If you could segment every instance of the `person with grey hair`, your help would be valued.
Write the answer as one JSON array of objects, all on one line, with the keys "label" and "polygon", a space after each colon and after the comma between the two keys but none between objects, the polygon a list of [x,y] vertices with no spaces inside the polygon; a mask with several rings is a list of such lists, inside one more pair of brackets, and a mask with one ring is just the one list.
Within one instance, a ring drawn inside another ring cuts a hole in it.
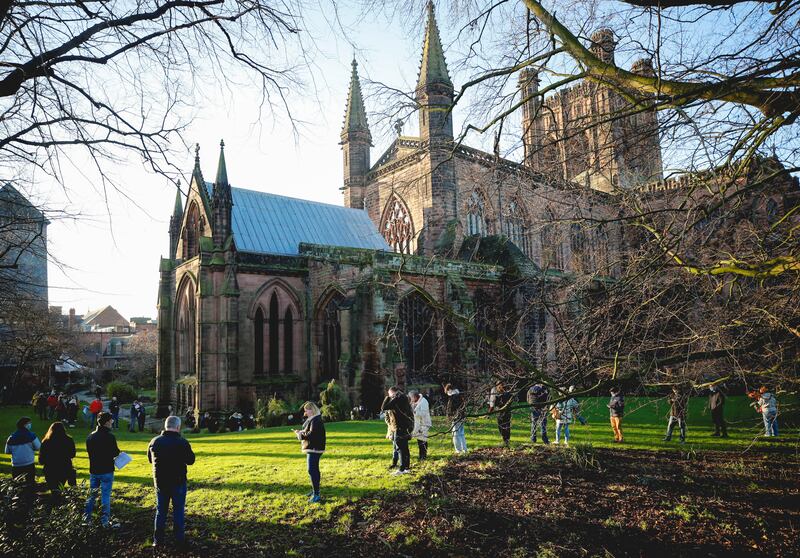
[{"label": "person with grey hair", "polygon": [[174,534],[178,545],[185,544],[185,504],[187,492],[187,465],[191,465],[196,461],[190,443],[180,435],[181,419],[176,416],[168,416],[165,421],[165,430],[158,436],[152,439],[148,447],[148,460],[153,464],[153,475],[155,484],[157,505],[155,519],[153,546],[158,548],[164,544],[165,530],[170,501],[172,501]]}]

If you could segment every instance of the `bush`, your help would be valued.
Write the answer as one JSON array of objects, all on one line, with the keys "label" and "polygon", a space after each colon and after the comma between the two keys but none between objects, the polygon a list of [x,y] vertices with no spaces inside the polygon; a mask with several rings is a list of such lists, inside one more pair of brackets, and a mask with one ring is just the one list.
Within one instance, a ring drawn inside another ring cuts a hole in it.
[{"label": "bush", "polygon": [[108,397],[117,397],[118,403],[129,403],[134,401],[137,397],[137,392],[131,385],[120,382],[110,382],[106,387]]},{"label": "bush", "polygon": [[267,427],[284,425],[288,425],[288,417],[292,409],[289,402],[278,398],[276,395],[265,402],[259,398],[256,405],[256,423],[258,427]]},{"label": "bush", "polygon": [[335,380],[331,380],[320,394],[321,410],[323,418],[326,422],[330,422],[343,421],[348,419],[351,408],[349,397],[347,395],[336,382]]},{"label": "bush", "polygon": [[82,526],[82,516],[86,493],[86,486],[64,487],[58,507],[53,505],[52,497],[46,498],[32,496],[29,500],[24,497],[21,485],[4,478],[0,483],[0,515],[4,521],[4,528],[0,530],[0,545],[3,555],[16,556],[74,556],[89,557],[107,555],[108,541],[108,533],[97,525],[89,526]]}]

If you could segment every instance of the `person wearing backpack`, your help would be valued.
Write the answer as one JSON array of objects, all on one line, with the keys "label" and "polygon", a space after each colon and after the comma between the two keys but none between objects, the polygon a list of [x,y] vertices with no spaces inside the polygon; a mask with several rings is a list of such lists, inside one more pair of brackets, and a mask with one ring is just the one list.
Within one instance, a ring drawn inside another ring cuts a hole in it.
[{"label": "person wearing backpack", "polygon": [[621,443],[624,441],[623,434],[621,428],[621,422],[624,415],[624,405],[625,407],[624,397],[618,387],[613,387],[610,391],[611,397],[609,402],[607,405],[610,411],[610,420],[614,435],[614,442]]}]

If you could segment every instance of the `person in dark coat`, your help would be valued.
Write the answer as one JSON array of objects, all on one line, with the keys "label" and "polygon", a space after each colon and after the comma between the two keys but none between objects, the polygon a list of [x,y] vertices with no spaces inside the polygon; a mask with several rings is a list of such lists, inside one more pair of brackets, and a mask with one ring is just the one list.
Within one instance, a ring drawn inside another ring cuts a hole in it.
[{"label": "person in dark coat", "polygon": [[112,399],[109,405],[109,410],[112,415],[113,419],[113,429],[119,429],[119,421],[120,405],[116,397],[112,397]]},{"label": "person in dark coat", "polygon": [[78,401],[76,396],[71,396],[67,404],[67,415],[70,428],[74,428],[77,419],[78,407]]},{"label": "person in dark coat", "polygon": [[724,407],[726,396],[718,386],[711,386],[709,395],[708,404],[715,430],[710,436],[720,436],[724,438],[728,438],[727,425],[724,419]]},{"label": "person in dark coat", "polygon": [[44,393],[40,393],[38,398],[36,401],[36,412],[41,420],[47,420],[48,401],[47,397]]},{"label": "person in dark coat", "polygon": [[146,415],[145,407],[144,404],[140,403],[137,412],[137,417],[138,431],[141,432],[144,430]]},{"label": "person in dark coat", "polygon": [[498,382],[490,395],[489,406],[489,413],[497,411],[497,422],[499,431],[505,447],[509,447],[511,432],[511,401],[513,397],[512,393],[506,390],[502,382]]},{"label": "person in dark coat", "polygon": [[549,440],[547,434],[547,410],[549,398],[549,390],[542,384],[535,384],[528,390],[526,399],[531,411],[531,423],[530,436],[531,442],[536,443],[537,439],[537,433],[541,431],[541,439],[544,444],[548,444]]},{"label": "person in dark coat", "polygon": [[414,426],[414,414],[408,396],[397,387],[391,387],[388,391],[381,408],[382,411],[387,412],[391,411],[393,415],[395,427],[395,437],[394,441],[397,446],[400,459],[398,470],[391,474],[397,475],[409,472],[410,460],[410,456],[409,443]]},{"label": "person in dark coat", "polygon": [[38,459],[43,468],[45,479],[48,487],[54,495],[59,495],[62,485],[67,484],[71,486],[76,486],[76,473],[71,460],[76,456],[76,450],[74,440],[68,435],[62,422],[55,422],[50,427],[42,441]]},{"label": "person in dark coat", "polygon": [[320,410],[315,403],[308,401],[302,407],[306,419],[301,430],[292,430],[301,444],[301,451],[307,455],[307,466],[312,488],[309,503],[319,503],[321,499],[320,490],[321,476],[319,467],[320,459],[326,448],[326,433]]},{"label": "person in dark coat", "polygon": [[673,386],[671,394],[669,398],[670,406],[670,414],[666,434],[663,441],[670,441],[672,437],[673,431],[676,425],[679,427],[680,437],[680,442],[685,444],[686,436],[686,417],[689,395],[689,391],[678,386]]},{"label": "person in dark coat", "polygon": [[614,441],[621,444],[624,440],[621,428],[621,422],[624,415],[624,405],[625,407],[624,397],[618,387],[613,387],[610,391],[611,397],[607,406],[610,412],[610,420],[615,437]]},{"label": "person in dark coat", "polygon": [[138,399],[134,401],[131,405],[129,413],[129,432],[135,432],[136,427],[138,420],[138,410],[140,406]]},{"label": "person in dark coat", "polygon": [[156,493],[157,505],[154,527],[153,547],[158,547],[164,543],[166,525],[170,501],[172,502],[174,536],[179,545],[185,543],[185,504],[187,492],[187,466],[195,463],[195,456],[189,442],[180,435],[181,421],[178,416],[168,416],[165,421],[165,431],[151,440],[148,449],[148,460],[153,466],[153,475]]},{"label": "person in dark coat", "polygon": [[110,516],[111,493],[113,485],[115,460],[120,453],[116,440],[111,431],[113,416],[107,412],[99,412],[96,430],[87,438],[86,447],[89,458],[90,472],[90,494],[85,506],[84,521],[88,523],[91,518],[97,496],[99,491],[101,495],[102,515],[101,520],[103,527],[119,527],[119,523],[112,523]]}]

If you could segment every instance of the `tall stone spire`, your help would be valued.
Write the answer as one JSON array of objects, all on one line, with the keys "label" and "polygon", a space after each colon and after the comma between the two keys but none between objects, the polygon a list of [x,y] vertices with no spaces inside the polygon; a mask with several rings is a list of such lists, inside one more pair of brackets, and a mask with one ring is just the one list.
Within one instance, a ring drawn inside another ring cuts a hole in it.
[{"label": "tall stone spire", "polygon": [[231,190],[228,181],[226,163],[224,153],[224,140],[220,141],[220,152],[217,172],[213,190],[213,198],[212,202],[213,212],[213,222],[212,229],[214,245],[216,249],[222,249],[225,245],[227,239],[232,233],[232,208],[233,204]]},{"label": "tall stone spire", "polygon": [[221,185],[228,186],[228,181],[226,165],[224,153],[224,140],[220,140],[220,153],[219,157],[217,173],[215,183],[215,185]]},{"label": "tall stone spire", "polygon": [[198,187],[203,186],[203,177],[200,162],[200,158],[199,154],[200,150],[200,146],[199,143],[196,143],[195,148],[195,161],[192,175],[197,181]]},{"label": "tall stone spire", "polygon": [[353,208],[362,208],[366,183],[366,176],[370,168],[370,158],[371,136],[368,126],[355,57],[352,62],[352,69],[344,122],[341,134],[341,142],[343,153],[343,183],[342,190],[344,197],[344,205]]},{"label": "tall stone spire", "polygon": [[178,180],[177,185],[175,202],[173,212],[170,218],[169,225],[170,247],[169,251],[170,259],[175,259],[177,252],[177,244],[183,215],[182,196],[180,188],[180,180]]},{"label": "tall stone spire", "polygon": [[437,23],[435,17],[433,2],[429,0],[427,7],[427,19],[420,70],[417,86],[418,89],[434,83],[446,85],[453,87],[452,81],[450,79],[444,55]]},{"label": "tall stone spire", "polygon": [[367,136],[371,139],[360,83],[358,72],[358,65],[355,57],[351,63],[352,69],[343,129],[341,133],[342,141],[346,141],[346,135],[351,132],[366,132]]},{"label": "tall stone spire", "polygon": [[433,3],[429,1],[427,8],[427,20],[419,75],[416,92],[416,98],[419,109],[420,140],[432,143],[448,142],[453,140],[452,119],[452,113],[454,94],[454,88],[448,72],[434,11]]}]

